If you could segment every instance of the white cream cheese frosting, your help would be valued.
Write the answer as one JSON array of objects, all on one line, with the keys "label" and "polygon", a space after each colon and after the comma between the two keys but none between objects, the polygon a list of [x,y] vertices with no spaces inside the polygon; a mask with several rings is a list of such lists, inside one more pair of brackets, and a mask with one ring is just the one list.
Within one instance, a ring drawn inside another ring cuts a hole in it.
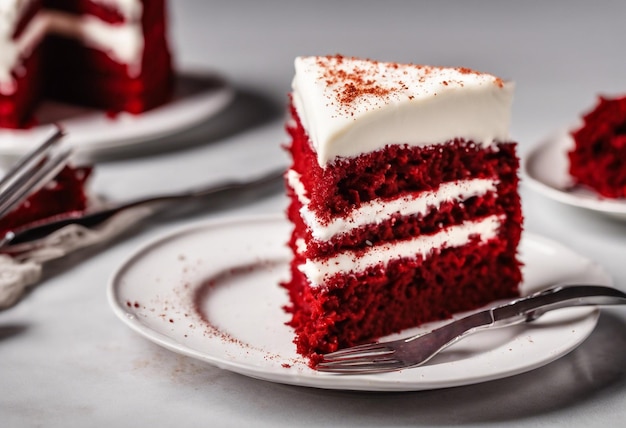
[{"label": "white cream cheese frosting", "polygon": [[444,202],[461,202],[475,196],[480,196],[497,191],[497,180],[479,178],[442,183],[437,189],[416,194],[401,194],[397,198],[389,200],[376,199],[369,201],[354,209],[345,217],[336,217],[327,223],[321,222],[315,212],[308,208],[309,200],[298,173],[291,169],[287,173],[287,180],[302,206],[300,214],[310,230],[313,237],[321,241],[327,241],[338,235],[344,234],[363,226],[378,224],[395,215],[408,216],[423,215],[434,209],[438,209]]},{"label": "white cream cheese frosting", "polygon": [[125,19],[124,23],[110,24],[95,17],[84,15],[79,16],[58,11],[44,10],[39,11],[17,38],[13,37],[16,28],[24,12],[33,0],[0,0],[0,94],[9,95],[15,92],[15,82],[12,73],[20,73],[20,62],[28,56],[43,37],[50,32],[80,40],[88,46],[104,51],[115,61],[129,66],[129,73],[135,76],[140,74],[144,42],[141,18],[143,8],[140,0],[95,0],[95,2],[117,9]]},{"label": "white cream cheese frosting", "polygon": [[413,259],[418,255],[425,257],[431,254],[431,252],[445,248],[459,247],[469,243],[472,237],[479,237],[484,243],[496,236],[502,221],[501,216],[493,215],[474,221],[467,221],[461,224],[450,226],[432,235],[423,235],[411,239],[386,243],[368,248],[361,253],[346,251],[329,258],[318,260],[308,260],[298,268],[308,277],[311,287],[318,287],[327,279],[337,274],[359,273],[370,267],[391,261],[406,258]]},{"label": "white cream cheese frosting", "polygon": [[494,76],[464,68],[452,68],[390,63],[338,56],[309,56],[295,58],[295,78],[292,83],[292,100],[297,113],[316,151],[319,164],[323,167],[339,157],[353,157],[381,149],[390,144],[424,145],[439,144],[460,137],[484,146],[509,140],[510,109],[515,85]]},{"label": "white cream cheese frosting", "polygon": [[69,38],[81,40],[85,45],[105,52],[116,62],[130,65],[129,72],[134,76],[140,73],[141,60],[144,44],[143,30],[139,21],[127,21],[121,24],[110,24],[93,16],[84,15],[80,17],[55,11],[41,12],[48,20],[48,31]]}]

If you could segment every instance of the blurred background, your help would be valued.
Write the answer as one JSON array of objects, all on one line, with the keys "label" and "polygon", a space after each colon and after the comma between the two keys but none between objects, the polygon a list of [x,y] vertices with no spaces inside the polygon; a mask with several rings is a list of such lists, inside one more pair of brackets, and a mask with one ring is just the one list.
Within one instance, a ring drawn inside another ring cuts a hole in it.
[{"label": "blurred background", "polygon": [[626,92],[626,57],[623,53],[626,37],[623,20],[626,16],[626,2],[565,0],[498,1],[480,0],[465,1],[435,0],[420,1],[398,0],[384,1],[304,0],[226,1],[184,0],[169,2],[172,15],[171,31],[178,64],[182,67],[205,66],[220,71],[237,86],[251,88],[284,105],[293,73],[293,57],[300,55],[322,55],[340,53],[344,55],[367,57],[380,60],[451,66],[464,66],[491,73],[516,82],[517,89],[513,112],[512,133],[522,144],[530,144],[555,128],[569,124],[583,110],[591,107],[597,94]]},{"label": "blurred background", "polygon": [[[263,0],[182,0],[169,2],[171,43],[177,70],[216,74],[226,79],[235,91],[234,101],[224,110],[199,125],[157,142],[149,142],[135,153],[123,152],[99,161],[94,186],[97,192],[113,199],[123,199],[160,191],[175,190],[233,177],[245,178],[288,164],[282,146],[287,140],[284,125],[295,56],[339,54],[389,61],[468,67],[514,81],[516,85],[512,114],[511,135],[518,143],[521,157],[554,132],[576,125],[581,115],[595,106],[599,95],[613,96],[626,93],[626,25],[626,2],[621,0],[590,1],[572,0],[531,1],[371,0]],[[596,260],[602,258],[617,282],[626,284],[626,274],[619,259],[602,255],[624,253],[622,222],[557,203],[521,185],[526,230],[555,239]],[[279,190],[271,198],[246,199],[240,205],[230,204],[200,215],[235,215],[239,213],[282,212],[287,201]],[[165,227],[178,226],[176,220]]]}]

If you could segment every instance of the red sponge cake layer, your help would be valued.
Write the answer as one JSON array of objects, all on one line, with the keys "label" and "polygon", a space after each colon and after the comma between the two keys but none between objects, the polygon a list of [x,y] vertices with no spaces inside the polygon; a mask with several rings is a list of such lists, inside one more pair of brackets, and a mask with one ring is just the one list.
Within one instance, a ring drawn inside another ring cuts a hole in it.
[{"label": "red sponge cake layer", "polygon": [[604,197],[613,198],[626,198],[626,96],[613,99],[601,98],[595,108],[584,116],[584,125],[572,133],[575,145],[569,154],[570,166],[570,174],[578,184],[591,188]]},{"label": "red sponge cake layer", "polygon": [[506,239],[497,239],[485,244],[474,242],[460,248],[448,248],[424,258],[399,259],[384,266],[373,267],[364,272],[336,277],[329,285],[321,288],[308,288],[306,278],[298,269],[292,269],[293,281],[287,285],[292,303],[290,310],[293,314],[291,325],[296,333],[295,342],[299,353],[309,357],[314,364],[319,360],[322,354],[370,340],[430,321],[448,318],[456,312],[473,309],[498,299],[517,296],[517,285],[521,279],[516,260],[507,249]]},{"label": "red sponge cake layer", "polygon": [[4,93],[0,92],[0,128],[18,128],[28,125],[32,117],[32,113],[41,98],[42,90],[42,81],[39,71],[42,66],[42,49],[40,45],[22,64],[22,72],[16,77],[14,82],[16,91]]}]

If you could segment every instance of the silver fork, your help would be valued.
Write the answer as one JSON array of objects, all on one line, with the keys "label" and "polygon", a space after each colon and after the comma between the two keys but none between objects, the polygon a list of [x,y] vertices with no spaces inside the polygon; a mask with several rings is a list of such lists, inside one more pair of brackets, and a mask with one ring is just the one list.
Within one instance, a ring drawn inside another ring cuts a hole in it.
[{"label": "silver fork", "polygon": [[67,163],[73,151],[69,146],[60,150],[56,150],[65,134],[61,128],[57,126],[53,134],[14,165],[0,181],[0,218],[8,213],[21,203],[30,195],[42,187],[58,174]]},{"label": "silver fork", "polygon": [[535,320],[546,312],[567,307],[593,305],[615,305],[626,304],[626,294],[612,287],[588,285],[573,285],[569,286],[557,286],[505,304],[471,314],[429,332],[394,341],[359,345],[323,355],[323,361],[316,366],[318,371],[342,374],[368,374],[388,372],[419,366],[425,363],[441,351],[472,333],[489,328],[502,327]]},{"label": "silver fork", "polygon": [[[145,197],[106,206],[101,209],[82,213],[58,216],[51,220],[31,225],[24,228],[9,232],[0,239],[0,253],[16,255],[27,253],[49,245],[46,238],[58,230],[71,225],[81,227],[87,230],[96,230],[113,221],[123,213],[130,214],[134,211],[141,216],[134,216],[134,221],[147,217],[174,203],[180,203],[203,198],[234,193],[238,191],[251,190],[282,181],[284,169],[280,168],[250,180],[230,181],[189,190]],[[133,223],[127,223],[124,227],[129,227]]]}]

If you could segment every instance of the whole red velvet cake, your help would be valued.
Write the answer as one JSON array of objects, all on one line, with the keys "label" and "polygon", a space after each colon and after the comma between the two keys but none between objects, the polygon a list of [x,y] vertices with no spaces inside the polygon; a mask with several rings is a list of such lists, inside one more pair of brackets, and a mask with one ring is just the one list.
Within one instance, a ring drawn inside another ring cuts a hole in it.
[{"label": "whole red velvet cake", "polygon": [[572,133],[574,147],[569,153],[569,171],[575,183],[591,188],[601,195],[608,198],[626,198],[626,97],[622,97],[610,99],[602,97],[594,109],[583,117],[584,124]]},{"label": "whole red velvet cake", "polygon": [[166,102],[172,94],[172,69],[166,34],[166,12],[164,0],[1,0],[0,5],[0,127],[15,128],[28,126],[31,122],[34,108],[43,97],[50,97],[60,101],[78,104],[114,112],[140,113]]},{"label": "whole red velvet cake", "polygon": [[291,139],[288,149],[293,161],[286,178],[290,203],[287,216],[294,226],[289,245],[294,255],[290,264],[291,278],[284,284],[292,301],[289,305],[298,353],[309,357],[313,366],[324,354],[430,321],[447,318],[456,312],[473,309],[497,299],[515,297],[522,277],[517,255],[522,219],[518,189],[516,145],[509,137],[508,132],[513,86],[496,77],[467,69],[389,63],[338,56],[297,57],[291,98],[291,120],[287,126]]}]

